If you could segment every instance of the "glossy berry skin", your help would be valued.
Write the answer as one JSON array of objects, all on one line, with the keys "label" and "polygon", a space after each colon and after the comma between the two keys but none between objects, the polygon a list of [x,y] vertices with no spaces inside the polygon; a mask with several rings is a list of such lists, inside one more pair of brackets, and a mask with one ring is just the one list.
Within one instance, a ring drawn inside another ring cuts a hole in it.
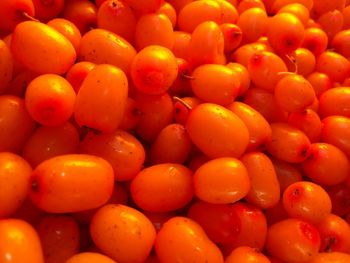
[{"label": "glossy berry skin", "polygon": [[[223,157],[227,156],[234,157],[240,157],[246,149],[249,141],[249,132],[243,121],[231,111],[219,105],[208,103],[203,103],[194,108],[190,113],[186,123],[186,128],[193,143],[205,154],[212,158]],[[204,132],[203,127],[209,127]]]},{"label": "glossy berry skin", "polygon": [[251,187],[251,184],[248,175],[248,171],[242,162],[235,158],[229,158],[219,158],[211,160],[205,163],[197,169],[193,177],[194,191],[198,198],[209,203],[216,204],[227,204],[236,202],[246,196]]},{"label": "glossy berry skin", "polygon": [[350,154],[350,136],[348,132],[350,128],[350,118],[342,116],[333,115],[325,118],[322,120],[322,124],[321,137],[322,141],[333,145],[337,147],[345,153],[349,158]]},{"label": "glossy berry skin", "polygon": [[[132,198],[137,205],[144,210],[154,212],[164,212],[173,211],[181,208],[191,201],[193,196],[192,175],[192,171],[183,165],[177,164],[165,163],[148,167],[139,172],[133,180],[132,180],[130,188]],[[173,192],[177,194],[169,195],[170,192]]]},{"label": "glossy berry skin", "polygon": [[22,149],[24,144],[28,138],[32,133],[36,127],[36,122],[32,118],[28,112],[25,106],[25,100],[19,97],[10,95],[4,95],[0,97],[0,151],[20,152]]},{"label": "glossy berry skin", "polygon": [[271,263],[270,261],[263,253],[256,251],[256,249],[246,246],[241,246],[236,248],[225,258],[225,263],[233,263],[237,262],[244,263]]},{"label": "glossy berry skin", "polygon": [[341,150],[334,146],[330,144],[326,143],[315,143],[310,146],[309,153],[309,157],[302,163],[303,170],[306,176],[310,178],[314,182],[323,185],[335,185],[344,182],[348,176],[350,171],[350,165],[349,161],[347,157]]},{"label": "glossy berry skin", "polygon": [[105,263],[116,263],[115,261],[108,257],[102,254],[93,252],[81,252],[83,253],[78,253],[71,257],[65,262],[68,263],[88,263],[92,262]]},{"label": "glossy berry skin", "polygon": [[14,63],[12,55],[10,49],[3,40],[0,40],[0,55],[2,58],[0,62],[0,94],[4,93],[8,85],[12,78],[13,72],[13,65]]},{"label": "glossy berry skin", "polygon": [[0,193],[0,218],[8,217],[13,215],[20,207],[24,202],[24,201],[27,196],[30,183],[30,178],[32,171],[32,169],[28,162],[18,155],[8,152],[0,152],[0,184],[2,185],[2,189]]},{"label": "glossy berry skin", "polygon": [[72,116],[76,99],[76,94],[73,88],[67,80],[60,76],[55,74],[44,74],[37,77],[30,82],[26,90],[25,97],[25,102],[27,110],[34,120],[44,126],[55,127],[63,125]]},{"label": "glossy berry skin", "polygon": [[271,130],[270,125],[267,121],[262,115],[262,114],[252,107],[242,102],[236,101],[227,106],[227,108],[237,115],[245,124],[248,129],[249,133],[249,143],[246,151],[257,150],[264,145],[263,144],[271,139]]},{"label": "glossy berry skin", "polygon": [[42,219],[37,226],[36,229],[40,238],[44,254],[45,262],[50,263],[57,263],[66,261],[70,257],[77,253],[78,253],[80,245],[80,235],[79,226],[77,222],[70,216],[65,216],[61,215],[57,216],[49,215],[42,218]]},{"label": "glossy berry skin", "polygon": [[144,48],[137,54],[133,60],[131,67],[131,77],[137,89],[142,92],[146,94],[153,95],[158,95],[164,93],[172,85],[175,80],[177,76],[178,70],[178,66],[175,57],[172,52],[168,49],[164,47],[157,45],[152,45]]},{"label": "glossy berry skin", "polygon": [[13,33],[11,44],[11,50],[15,58],[26,67],[34,72],[42,74],[46,73],[61,74],[65,73],[73,64],[76,58],[76,51],[70,41],[59,32],[47,25],[39,22],[31,21],[25,21],[17,25]]},{"label": "glossy berry skin", "polygon": [[223,257],[219,249],[207,236],[198,223],[186,217],[173,217],[165,223],[158,233],[155,243],[155,249],[157,256],[161,262],[167,263],[184,262],[194,262],[223,263],[224,261]]},{"label": "glossy berry skin", "polygon": [[302,162],[307,158],[310,145],[310,141],[304,133],[298,129],[292,126],[285,123],[271,123],[272,135],[272,140],[266,143],[266,147],[267,151],[275,157],[282,160],[294,163],[298,163]]},{"label": "glossy berry skin", "polygon": [[243,155],[240,159],[244,165],[247,169],[251,184],[250,190],[249,191],[245,198],[249,203],[263,209],[271,208],[277,204],[280,198],[280,187],[274,167],[271,161],[268,156],[263,153],[259,152],[251,152]]},{"label": "glossy berry skin", "polygon": [[317,254],[319,250],[321,241],[320,239],[320,235],[316,227],[311,224],[301,220],[295,219],[286,219],[276,223],[269,228],[267,236],[266,245],[269,254],[285,262],[304,262],[313,259]]},{"label": "glossy berry skin", "polygon": [[28,223],[22,220],[18,219],[0,219],[0,240],[2,241],[0,244],[0,258],[1,262],[6,263],[18,262],[39,263],[44,263],[43,253],[40,241],[37,233],[33,227]]},{"label": "glossy berry skin", "polygon": [[136,54],[135,48],[126,40],[122,37],[107,30],[98,28],[89,31],[82,37],[78,55],[79,61],[86,61],[91,62],[97,64],[108,64],[113,65],[123,70],[125,74],[129,74],[132,61]]},{"label": "glossy berry skin", "polygon": [[97,65],[97,66],[89,72],[82,84],[77,95],[74,111],[74,118],[80,126],[85,126],[100,131],[110,133],[116,131],[122,120],[125,110],[127,100],[128,88],[128,81],[126,76],[120,68],[107,64]]},{"label": "glossy berry skin", "polygon": [[216,243],[223,244],[227,244],[235,242],[241,230],[241,223],[240,219],[238,215],[234,210],[232,204],[212,204],[202,201],[198,201],[191,205],[188,211],[188,217],[200,224],[210,239]]},{"label": "glossy berry skin", "polygon": [[79,148],[80,153],[95,155],[107,160],[112,166],[114,170],[115,178],[118,181],[126,181],[135,177],[141,170],[144,164],[145,158],[145,151],[143,145],[131,134],[119,129],[113,133],[97,134],[90,131],[80,143]]},{"label": "glossy berry skin", "polygon": [[320,252],[339,252],[350,253],[350,227],[348,223],[342,218],[336,215],[332,214],[328,214],[326,218],[317,225],[317,227],[320,233],[321,239],[321,245]]},{"label": "glossy berry skin", "polygon": [[33,1],[29,0],[20,0],[16,1],[10,0],[5,0],[1,1],[0,6],[1,14],[2,18],[0,22],[0,31],[11,32],[13,31],[17,24],[26,20],[27,20],[25,14],[34,17],[35,13],[35,9],[34,6]]},{"label": "glossy berry skin", "polygon": [[300,219],[311,223],[316,224],[322,221],[330,214],[332,207],[331,199],[327,192],[320,186],[311,182],[302,181],[291,184],[287,187],[283,194],[283,206],[287,213],[290,217]]},{"label": "glossy berry skin", "polygon": [[38,166],[34,170],[31,177],[31,186],[29,195],[34,204],[45,211],[53,213],[63,213],[80,211],[98,207],[107,202],[112,194],[114,185],[114,174],[111,165],[103,159],[92,155],[76,154],[63,155],[49,159],[43,162]]},{"label": "glossy berry skin", "polygon": [[98,248],[105,254],[117,262],[144,262],[150,253],[156,236],[156,231],[150,220],[142,213],[135,209],[124,205],[110,204],[101,207],[95,214],[90,224],[90,234],[92,239]]}]

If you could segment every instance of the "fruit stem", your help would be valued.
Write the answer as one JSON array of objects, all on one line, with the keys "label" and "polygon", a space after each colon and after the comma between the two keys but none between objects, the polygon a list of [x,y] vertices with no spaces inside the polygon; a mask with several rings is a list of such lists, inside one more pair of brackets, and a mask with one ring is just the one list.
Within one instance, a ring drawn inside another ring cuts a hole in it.
[{"label": "fruit stem", "polygon": [[40,22],[39,20],[34,17],[30,15],[26,12],[22,11],[24,12],[21,12],[21,16],[27,20],[31,21]]},{"label": "fruit stem", "polygon": [[191,105],[190,105],[180,98],[176,96],[174,96],[173,99],[175,102],[178,102],[185,106],[189,111],[193,109],[192,108]]}]

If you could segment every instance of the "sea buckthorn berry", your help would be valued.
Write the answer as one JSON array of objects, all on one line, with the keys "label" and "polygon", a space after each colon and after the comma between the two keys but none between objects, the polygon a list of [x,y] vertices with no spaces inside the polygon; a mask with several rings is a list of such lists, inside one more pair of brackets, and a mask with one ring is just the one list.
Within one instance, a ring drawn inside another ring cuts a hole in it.
[{"label": "sea buckthorn berry", "polygon": [[3,94],[8,86],[9,82],[11,81],[13,73],[13,65],[14,63],[13,58],[11,52],[9,48],[4,41],[0,39],[0,58],[1,56],[0,65],[0,94]]},{"label": "sea buckthorn berry", "polygon": [[282,160],[293,163],[300,163],[304,161],[308,157],[309,153],[310,141],[306,135],[300,130],[288,124],[284,123],[272,123],[271,126],[272,132],[272,136],[271,141],[266,143],[266,148],[269,153],[275,157]]},{"label": "sea buckthorn berry", "polygon": [[146,94],[153,95],[158,95],[166,92],[176,79],[178,72],[178,67],[176,59],[172,52],[168,49],[164,47],[156,45],[152,45],[144,48],[137,54],[133,60],[131,67],[131,77],[137,89],[142,92]]},{"label": "sea buckthorn berry", "polygon": [[288,74],[278,81],[274,89],[274,94],[276,101],[280,108],[290,113],[303,111],[312,104],[316,96],[313,88],[309,82],[302,76],[297,74]]},{"label": "sea buckthorn berry", "polygon": [[0,247],[0,253],[1,261],[5,263],[10,262],[16,262],[39,263],[44,263],[43,253],[40,241],[37,233],[33,227],[28,223],[22,220],[18,219],[0,219],[0,238],[1,242]]},{"label": "sea buckthorn berry", "polygon": [[34,167],[35,167],[45,160],[59,155],[76,153],[78,148],[79,140],[79,135],[77,130],[72,123],[67,122],[61,126],[57,127],[52,127],[42,126],[36,129],[32,134],[27,140],[23,148],[22,152],[22,156]]},{"label": "sea buckthorn berry", "polygon": [[65,78],[72,86],[77,94],[84,80],[88,74],[96,65],[93,63],[85,61],[81,61],[83,62],[78,62],[73,65],[68,71]]},{"label": "sea buckthorn berry", "polygon": [[342,83],[346,78],[350,76],[350,62],[343,56],[337,53],[330,51],[325,51],[317,57],[316,66],[317,71],[327,74],[331,79],[332,81]]},{"label": "sea buckthorn berry", "polygon": [[317,142],[320,140],[322,125],[322,123],[319,116],[314,110],[310,109],[303,110],[305,111],[291,113],[288,118],[288,124],[289,124],[303,131],[312,143]]},{"label": "sea buckthorn berry", "polygon": [[155,12],[158,14],[163,14],[168,17],[172,24],[172,27],[175,28],[177,23],[177,13],[174,7],[168,2],[164,2],[160,8]]},{"label": "sea buckthorn berry", "polygon": [[231,242],[223,245],[223,250],[229,253],[235,248],[241,246],[249,246],[258,250],[258,251],[262,251],[263,247],[264,247],[268,228],[266,219],[265,215],[261,209],[255,206],[248,203],[242,202],[237,202],[230,205],[234,215],[235,213],[238,217],[240,222],[240,230],[236,239],[231,240]]},{"label": "sea buckthorn berry", "polygon": [[242,42],[245,43],[250,43],[255,41],[265,34],[268,26],[268,18],[266,13],[263,9],[256,7],[247,10],[240,14],[239,19],[238,17],[237,25],[242,31]]},{"label": "sea buckthorn berry", "polygon": [[99,8],[97,14],[97,24],[98,28],[105,29],[110,31],[124,38],[131,43],[133,41],[136,24],[136,19],[134,14],[129,6],[122,1],[118,0],[109,0],[103,2]]},{"label": "sea buckthorn berry", "polygon": [[188,158],[191,152],[192,148],[192,143],[190,138],[186,131],[184,126],[180,124],[171,124],[167,126],[160,132],[150,148],[149,155],[150,159],[153,164],[162,163],[176,163],[183,164]]},{"label": "sea buckthorn berry", "polygon": [[76,99],[76,94],[73,88],[65,78],[55,74],[44,74],[37,77],[30,82],[26,90],[25,97],[25,104],[28,111],[32,118],[42,125],[53,127],[60,126],[67,122],[72,115],[74,110],[74,106]]},{"label": "sea buckthorn berry", "polygon": [[336,252],[321,252],[323,253],[319,253],[314,257],[315,258],[308,263],[319,263],[336,262],[340,262],[345,263],[349,261],[350,260],[350,256],[348,253]]},{"label": "sea buckthorn berry", "polygon": [[8,152],[0,152],[0,184],[2,185],[2,189],[0,193],[0,218],[12,216],[20,207],[24,202],[27,196],[30,183],[30,178],[32,171],[32,169],[28,162],[18,155]]},{"label": "sea buckthorn berry", "polygon": [[164,2],[164,0],[150,0],[146,1],[132,0],[125,0],[125,3],[133,9],[134,9],[142,13],[151,13],[159,9]]},{"label": "sea buckthorn berry", "polygon": [[224,38],[224,49],[225,53],[227,53],[231,52],[237,48],[241,43],[242,39],[242,30],[235,24],[227,23],[225,23],[220,25],[220,30],[222,31]]},{"label": "sea buckthorn berry", "polygon": [[97,66],[89,72],[82,84],[77,95],[74,111],[74,118],[81,127],[84,126],[100,131],[110,133],[116,131],[122,120],[124,115],[128,93],[128,81],[126,76],[121,69],[111,65],[105,64],[97,65]]},{"label": "sea buckthorn berry", "polygon": [[296,2],[297,3],[293,3],[287,4],[281,7],[278,11],[278,13],[289,13],[294,15],[301,21],[304,26],[306,25],[310,17],[310,13],[308,8],[304,5]]},{"label": "sea buckthorn berry", "polygon": [[174,34],[172,25],[170,19],[166,15],[162,14],[150,13],[152,14],[146,14],[140,17],[137,21],[134,37],[134,42],[138,51],[148,46],[153,45],[157,45],[165,47],[171,50],[174,45]]},{"label": "sea buckthorn berry", "polygon": [[292,14],[288,13],[278,13],[271,18],[267,27],[267,35],[269,42],[274,50],[279,53],[285,54],[293,51],[300,47],[301,47],[304,36],[304,26],[297,17]]},{"label": "sea buckthorn berry", "polygon": [[181,31],[174,31],[174,44],[172,48],[172,51],[175,56],[175,57],[185,59],[187,60],[188,54],[188,49],[191,38],[191,34]]},{"label": "sea buckthorn berry", "polygon": [[20,152],[22,149],[26,141],[32,133],[36,127],[36,124],[28,112],[25,106],[25,101],[21,98],[16,96],[8,95],[2,95],[0,98],[0,151]]},{"label": "sea buckthorn berry", "polygon": [[313,6],[313,0],[274,0],[276,1],[272,1],[271,6],[271,11],[274,12],[275,12],[281,9],[282,7],[292,3],[299,3],[303,5],[304,5],[310,12]]},{"label": "sea buckthorn berry", "polygon": [[321,245],[320,252],[339,252],[350,253],[350,227],[348,223],[342,218],[336,215],[332,214],[328,214],[326,218],[317,225],[321,238]]},{"label": "sea buckthorn berry", "polygon": [[88,263],[92,262],[105,263],[116,263],[115,261],[108,257],[102,254],[93,252],[80,252],[82,253],[78,253],[69,258],[65,263]]},{"label": "sea buckthorn berry", "polygon": [[112,194],[114,183],[114,174],[111,165],[103,159],[95,156],[82,154],[69,154],[54,157],[43,162],[34,169],[31,178],[31,186],[29,194],[31,199],[35,205],[46,211],[53,213],[64,213],[80,211],[98,207],[106,203]]},{"label": "sea buckthorn berry", "polygon": [[330,197],[326,191],[320,186],[311,182],[302,181],[290,184],[283,193],[283,205],[285,210],[290,217],[300,219],[311,223],[316,224],[322,221],[329,215],[331,211],[332,205]]},{"label": "sea buckthorn berry", "polygon": [[18,23],[28,20],[29,17],[34,17],[35,15],[35,10],[34,5],[32,0],[2,0],[4,1],[0,1],[0,14],[2,18],[0,22],[0,31],[5,32],[12,32]]},{"label": "sea buckthorn berry", "polygon": [[80,30],[81,34],[84,34],[97,26],[97,8],[94,3],[88,0],[75,0],[73,1],[65,1],[64,9],[62,15],[66,19],[74,23],[79,30]]},{"label": "sea buckthorn berry", "polygon": [[[219,105],[208,103],[203,103],[193,108],[189,115],[186,124],[187,131],[192,141],[203,153],[212,158],[225,157],[238,157],[242,155],[248,146],[249,140],[249,132],[243,121],[231,111]],[[204,131],[203,127],[208,127]]]},{"label": "sea buckthorn berry", "polygon": [[342,55],[347,58],[349,58],[350,56],[350,44],[349,46],[350,38],[350,29],[346,29],[339,32],[334,36],[332,40],[331,45],[335,50],[338,53]]},{"label": "sea buckthorn berry", "polygon": [[316,15],[320,15],[332,10],[336,9],[340,9],[344,8],[345,4],[345,1],[341,0],[336,0],[329,2],[331,1],[323,0],[317,0],[319,1],[314,1],[313,7],[313,11],[315,14]]},{"label": "sea buckthorn berry", "polygon": [[272,50],[266,43],[256,42],[252,42],[254,43],[245,44],[238,47],[230,56],[231,59],[235,62],[247,68],[249,60],[251,59],[251,57],[257,53],[264,51],[268,51],[272,52]]},{"label": "sea buckthorn berry", "polygon": [[245,197],[251,188],[251,184],[246,167],[242,162],[234,158],[216,158],[205,163],[197,169],[193,176],[194,190],[195,193],[198,198],[209,203],[218,204],[226,204],[233,203]]},{"label": "sea buckthorn berry", "polygon": [[[164,212],[173,211],[181,208],[191,201],[193,196],[192,175],[192,171],[183,165],[177,164],[165,163],[148,167],[140,171],[132,181],[130,189],[131,191],[131,195],[137,206],[144,210],[154,212]],[[169,195],[169,192],[174,192],[174,195]]]},{"label": "sea buckthorn berry", "polygon": [[301,171],[301,169],[297,166],[288,162],[284,161],[274,158],[271,159],[271,160],[274,166],[277,177],[277,178],[279,182],[281,193],[283,193],[288,186],[292,184],[297,182],[302,181],[303,177]]},{"label": "sea buckthorn berry", "polygon": [[314,27],[310,27],[305,29],[305,35],[303,40],[302,47],[303,47],[309,50],[317,57],[321,54],[326,51],[328,44],[328,37],[327,35],[322,29]]},{"label": "sea buckthorn berry", "polygon": [[[224,63],[220,63],[220,58],[224,53],[224,37],[222,33],[218,24],[212,21],[207,21],[198,25],[194,30],[192,34],[190,42],[188,48],[188,54],[187,59],[194,69],[197,66],[204,64],[226,64]],[[200,2],[196,1],[192,3]]]},{"label": "sea buckthorn berry", "polygon": [[238,262],[243,263],[257,262],[262,263],[271,263],[269,259],[262,253],[251,247],[245,246],[241,246],[236,248],[225,258],[225,263],[234,263]]},{"label": "sea buckthorn berry", "polygon": [[179,217],[174,217],[167,221],[160,230],[155,241],[155,249],[157,256],[162,263],[174,263],[178,261],[185,262],[196,262],[194,261],[212,263],[223,263],[224,259],[222,254],[218,247],[209,239],[198,223],[188,218],[177,216]]},{"label": "sea buckthorn berry", "polygon": [[221,23],[221,8],[220,4],[216,1],[212,0],[201,0],[197,1],[193,1],[185,5],[178,14],[178,26],[180,30],[185,32],[192,33],[197,26],[202,23],[206,21],[212,21],[217,23]]},{"label": "sea buckthorn berry", "polygon": [[37,226],[36,229],[40,238],[43,250],[44,257],[46,263],[55,263],[64,262],[79,251],[80,243],[80,237],[79,226],[77,222],[70,216],[56,215],[58,216],[48,215],[43,218]]},{"label": "sea buckthorn berry", "polygon": [[135,128],[136,134],[141,137],[144,141],[150,142],[154,141],[161,130],[171,123],[173,119],[174,109],[173,101],[167,92],[160,95],[149,95],[138,93],[135,98],[136,104],[138,108],[140,113],[140,117],[138,122]]},{"label": "sea buckthorn berry", "polygon": [[39,19],[41,21],[47,21],[56,17],[63,11],[65,2],[64,0],[48,0],[50,1],[44,0],[32,0],[34,5],[35,13],[35,18]]},{"label": "sea buckthorn berry", "polygon": [[327,90],[333,87],[333,84],[331,80],[328,75],[320,72],[314,71],[314,72],[307,76],[307,78],[306,78],[312,86],[314,90],[317,97],[318,99],[322,93]]},{"label": "sea buckthorn berry", "polygon": [[97,134],[93,132],[89,132],[81,142],[79,146],[79,152],[98,156],[108,161],[114,169],[115,179],[118,181],[124,181],[129,180],[136,176],[139,171],[141,170],[145,160],[145,150],[141,143],[133,135],[122,130],[118,130],[114,132],[106,134]]},{"label": "sea buckthorn berry", "polygon": [[118,67],[123,70],[125,74],[129,74],[131,64],[136,54],[135,48],[127,41],[120,36],[109,31],[104,29],[93,29],[82,36],[81,42],[78,56],[80,61],[88,61],[97,64],[109,64]]},{"label": "sea buckthorn berry", "polygon": [[188,211],[188,217],[200,224],[210,239],[216,243],[223,244],[231,243],[235,242],[240,232],[241,228],[241,221],[239,217],[233,208],[231,204],[212,204],[202,201],[198,201],[191,205]]},{"label": "sea buckthorn berry", "polygon": [[68,39],[56,30],[45,24],[33,21],[25,21],[17,25],[12,35],[11,50],[15,58],[27,68],[37,73],[43,74],[46,73],[62,74],[68,71],[75,61],[76,57],[76,53],[74,47]]},{"label": "sea buckthorn berry", "polygon": [[236,75],[237,79],[241,80],[240,81],[240,84],[238,96],[243,96],[248,89],[249,89],[251,81],[250,82],[250,77],[248,71],[246,67],[238,63],[231,62],[226,65],[226,66],[233,70]]},{"label": "sea buckthorn berry", "polygon": [[260,208],[265,209],[270,208],[276,205],[280,198],[280,187],[274,167],[271,161],[264,153],[258,152],[252,152],[243,155],[240,159],[244,165],[247,169],[250,180],[251,186],[249,191],[245,198],[248,202]]},{"label": "sea buckthorn berry", "polygon": [[270,125],[262,115],[256,110],[250,106],[242,102],[236,101],[226,107],[237,115],[245,124],[248,129],[249,133],[249,145],[248,143],[247,151],[255,150],[259,149],[262,145],[271,139],[271,130]]},{"label": "sea buckthorn berry", "polygon": [[102,207],[96,212],[90,224],[90,234],[93,241],[102,252],[117,262],[144,262],[150,253],[156,236],[156,231],[150,220],[142,213],[135,209],[124,205],[110,204]]},{"label": "sea buckthorn berry", "polygon": [[350,136],[349,132],[350,126],[350,118],[342,116],[334,116],[330,116],[323,119],[322,122],[321,139],[322,141],[333,145],[337,147],[345,153],[350,158]]},{"label": "sea buckthorn berry", "polygon": [[302,163],[304,173],[308,177],[314,182],[323,185],[335,185],[344,182],[348,176],[350,172],[350,163],[346,155],[338,148],[330,144],[326,143],[313,143],[310,147],[308,152],[308,156],[306,160]]},{"label": "sea buckthorn berry", "polygon": [[319,115],[322,117],[326,117],[334,115],[342,116],[346,117],[350,117],[350,87],[336,87],[327,90],[322,93],[319,98]]},{"label": "sea buckthorn berry", "polygon": [[257,52],[251,56],[248,62],[247,68],[252,82],[256,87],[265,89],[271,92],[273,91],[276,85],[280,79],[282,79],[283,75],[278,73],[287,72],[288,70],[283,60],[277,55],[271,52],[265,51]]},{"label": "sea buckthorn berry", "polygon": [[72,44],[75,49],[76,53],[78,53],[81,39],[81,34],[79,30],[73,23],[68,20],[61,18],[55,18],[47,22],[47,26],[48,25],[56,30],[66,37]]},{"label": "sea buckthorn berry", "polygon": [[304,262],[313,259],[317,254],[319,250],[321,241],[319,232],[315,226],[307,222],[296,219],[285,219],[270,226],[268,232],[266,242],[266,247],[270,255],[271,255],[285,262]]},{"label": "sea buckthorn berry", "polygon": [[324,13],[317,19],[317,23],[321,26],[322,30],[326,33],[329,39],[332,40],[335,35],[340,31],[342,30],[343,26],[343,22],[344,20],[343,15],[340,10],[335,9],[331,11]]},{"label": "sea buckthorn berry", "polygon": [[233,71],[228,67],[224,65],[209,64],[205,64],[199,66],[195,68],[192,74],[193,79],[191,80],[191,84],[192,90],[196,97],[203,101],[217,104],[225,106],[233,102],[238,94],[240,85],[240,83]]},{"label": "sea buckthorn berry", "polygon": [[278,122],[286,122],[288,118],[288,113],[284,111],[278,106],[274,97],[274,94],[265,89],[257,88],[251,86],[245,93],[243,98],[243,102],[253,108],[261,114],[269,123]]}]

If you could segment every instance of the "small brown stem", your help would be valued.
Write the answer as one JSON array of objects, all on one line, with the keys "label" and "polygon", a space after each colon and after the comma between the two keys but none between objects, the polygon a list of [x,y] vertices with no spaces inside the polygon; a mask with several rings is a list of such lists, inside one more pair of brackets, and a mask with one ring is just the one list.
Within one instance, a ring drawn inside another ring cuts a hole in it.
[{"label": "small brown stem", "polygon": [[190,105],[180,98],[176,96],[174,96],[173,99],[175,102],[178,102],[185,106],[188,110],[192,110],[192,106]]},{"label": "small brown stem", "polygon": [[293,64],[295,68],[293,73],[297,73],[298,71],[298,67],[296,61],[296,59],[290,55],[288,54],[285,55],[288,60]]},{"label": "small brown stem", "polygon": [[22,17],[26,20],[38,22],[40,22],[39,20],[34,17],[30,15],[26,12],[24,12],[24,11],[20,13]]},{"label": "small brown stem", "polygon": [[195,79],[195,77],[188,75],[184,73],[181,73],[180,75],[181,77],[186,79],[193,80]]}]

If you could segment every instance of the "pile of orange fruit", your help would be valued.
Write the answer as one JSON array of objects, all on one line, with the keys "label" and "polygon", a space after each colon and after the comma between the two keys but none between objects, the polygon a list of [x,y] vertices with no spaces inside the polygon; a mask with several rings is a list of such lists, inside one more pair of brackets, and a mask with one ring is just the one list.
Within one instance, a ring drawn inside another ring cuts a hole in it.
[{"label": "pile of orange fruit", "polygon": [[14,0],[0,0],[0,263],[350,263],[350,0]]}]

